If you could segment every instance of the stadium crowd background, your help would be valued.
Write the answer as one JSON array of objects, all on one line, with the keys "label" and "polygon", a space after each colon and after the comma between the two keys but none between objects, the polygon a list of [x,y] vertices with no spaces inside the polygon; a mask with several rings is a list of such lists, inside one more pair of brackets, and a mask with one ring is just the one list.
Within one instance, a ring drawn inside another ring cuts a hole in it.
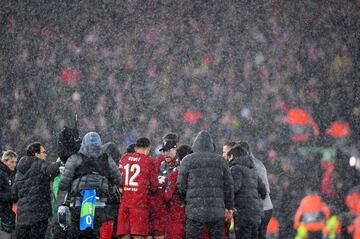
[{"label": "stadium crowd background", "polygon": [[[287,127],[282,120],[288,108],[295,107],[306,109],[318,124],[321,134],[312,146],[334,147],[325,139],[324,132],[334,119],[349,122],[351,130],[350,145],[358,146],[360,132],[359,79],[359,15],[360,1],[279,1],[275,0],[263,1],[200,1],[196,0],[170,1],[111,0],[70,3],[63,1],[1,1],[0,6],[1,21],[0,82],[0,145],[2,150],[11,149],[21,152],[27,143],[37,140],[44,142],[51,156],[56,159],[56,137],[62,127],[73,123],[74,114],[78,115],[80,132],[97,131],[105,141],[116,142],[122,151],[139,136],[149,136],[155,144],[161,142],[161,137],[170,131],[181,135],[181,142],[190,144],[199,129],[207,129],[215,137],[219,152],[222,144],[231,139],[244,139],[250,142],[255,155],[266,162],[275,206],[274,213],[279,217],[284,235],[291,230],[291,221],[300,200],[314,168],[321,170],[319,157],[312,162],[298,154],[289,137]],[[337,164],[334,184],[337,191],[336,206],[340,211],[346,211],[343,201],[345,195],[358,179],[360,173],[355,170],[343,177],[348,165],[348,156],[338,153],[335,160]]]}]

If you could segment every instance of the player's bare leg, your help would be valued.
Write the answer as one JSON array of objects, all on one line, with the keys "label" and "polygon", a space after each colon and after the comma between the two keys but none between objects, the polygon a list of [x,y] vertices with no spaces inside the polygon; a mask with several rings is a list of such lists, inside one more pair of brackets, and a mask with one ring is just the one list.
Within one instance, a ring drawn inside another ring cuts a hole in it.
[{"label": "player's bare leg", "polygon": [[145,237],[143,236],[133,236],[133,239],[145,239]]}]

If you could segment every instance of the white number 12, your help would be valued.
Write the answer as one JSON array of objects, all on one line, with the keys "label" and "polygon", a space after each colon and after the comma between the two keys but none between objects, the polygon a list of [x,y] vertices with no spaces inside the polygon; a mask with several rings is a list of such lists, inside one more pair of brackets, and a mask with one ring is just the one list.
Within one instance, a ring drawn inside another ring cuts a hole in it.
[{"label": "white number 12", "polygon": [[[126,164],[124,167],[125,171],[125,185],[128,186],[138,186],[138,182],[135,181],[138,176],[140,172],[140,166],[137,164],[132,164],[130,168],[130,164]],[[131,172],[135,173],[129,179],[129,177],[130,171]]]}]

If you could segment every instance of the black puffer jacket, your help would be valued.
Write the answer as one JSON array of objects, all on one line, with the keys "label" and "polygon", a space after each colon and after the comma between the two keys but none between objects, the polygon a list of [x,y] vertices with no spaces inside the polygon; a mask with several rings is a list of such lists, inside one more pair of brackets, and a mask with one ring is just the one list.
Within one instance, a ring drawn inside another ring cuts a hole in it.
[{"label": "black puffer jacket", "polygon": [[11,188],[14,180],[15,173],[8,168],[4,163],[0,161],[0,218],[2,222],[6,223],[15,224],[15,214],[12,210]]},{"label": "black puffer jacket", "polygon": [[48,161],[40,159],[34,156],[26,156],[21,158],[17,166],[17,170],[15,178],[15,182],[12,188],[12,193],[15,201],[18,201],[17,206],[17,224],[22,225],[31,225],[37,222],[47,219],[51,216],[50,180],[59,173],[60,162],[56,163],[52,163]]},{"label": "black puffer jacket", "polygon": [[233,209],[233,182],[228,165],[223,157],[214,153],[215,149],[212,139],[208,132],[202,130],[197,136],[193,144],[192,148],[194,152],[184,158],[179,169],[179,174],[177,180],[177,186],[180,193],[185,194],[186,202],[186,216],[193,220],[201,222],[213,222],[224,218],[225,213],[225,209]]},{"label": "black puffer jacket", "polygon": [[260,198],[264,199],[267,193],[266,188],[264,184],[261,180],[256,170],[253,162],[251,157],[247,154],[236,158],[229,163],[230,168],[231,172],[234,182],[234,192],[235,196],[234,201],[237,212],[238,217],[251,221],[255,223],[260,223],[261,219],[261,216],[263,212],[262,205]]}]

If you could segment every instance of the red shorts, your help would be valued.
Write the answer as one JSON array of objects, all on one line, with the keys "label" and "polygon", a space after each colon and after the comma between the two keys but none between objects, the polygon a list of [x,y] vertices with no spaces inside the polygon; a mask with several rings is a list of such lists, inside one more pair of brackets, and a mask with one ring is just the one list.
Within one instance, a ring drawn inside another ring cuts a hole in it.
[{"label": "red shorts", "polygon": [[166,234],[165,238],[168,239],[181,239],[185,238],[185,221],[181,222],[181,221],[179,222],[169,222],[168,226],[167,224]]},{"label": "red shorts", "polygon": [[110,239],[112,238],[113,228],[113,221],[111,220],[107,221],[106,221],[102,223],[100,230],[100,238],[98,239]]},{"label": "red shorts", "polygon": [[165,231],[168,219],[168,215],[169,213],[165,204],[161,196],[159,195],[154,195],[156,196],[152,196],[151,200],[149,200],[150,212],[149,211],[150,221],[150,232],[152,236],[163,236],[165,235]]},{"label": "red shorts", "polygon": [[143,208],[139,209],[135,208],[129,208],[124,204],[126,203],[122,203],[120,206],[118,216],[117,233],[115,233],[119,236],[120,235],[125,235],[129,234],[134,235],[144,235],[144,236],[148,235],[149,221],[149,212],[147,208]]}]

